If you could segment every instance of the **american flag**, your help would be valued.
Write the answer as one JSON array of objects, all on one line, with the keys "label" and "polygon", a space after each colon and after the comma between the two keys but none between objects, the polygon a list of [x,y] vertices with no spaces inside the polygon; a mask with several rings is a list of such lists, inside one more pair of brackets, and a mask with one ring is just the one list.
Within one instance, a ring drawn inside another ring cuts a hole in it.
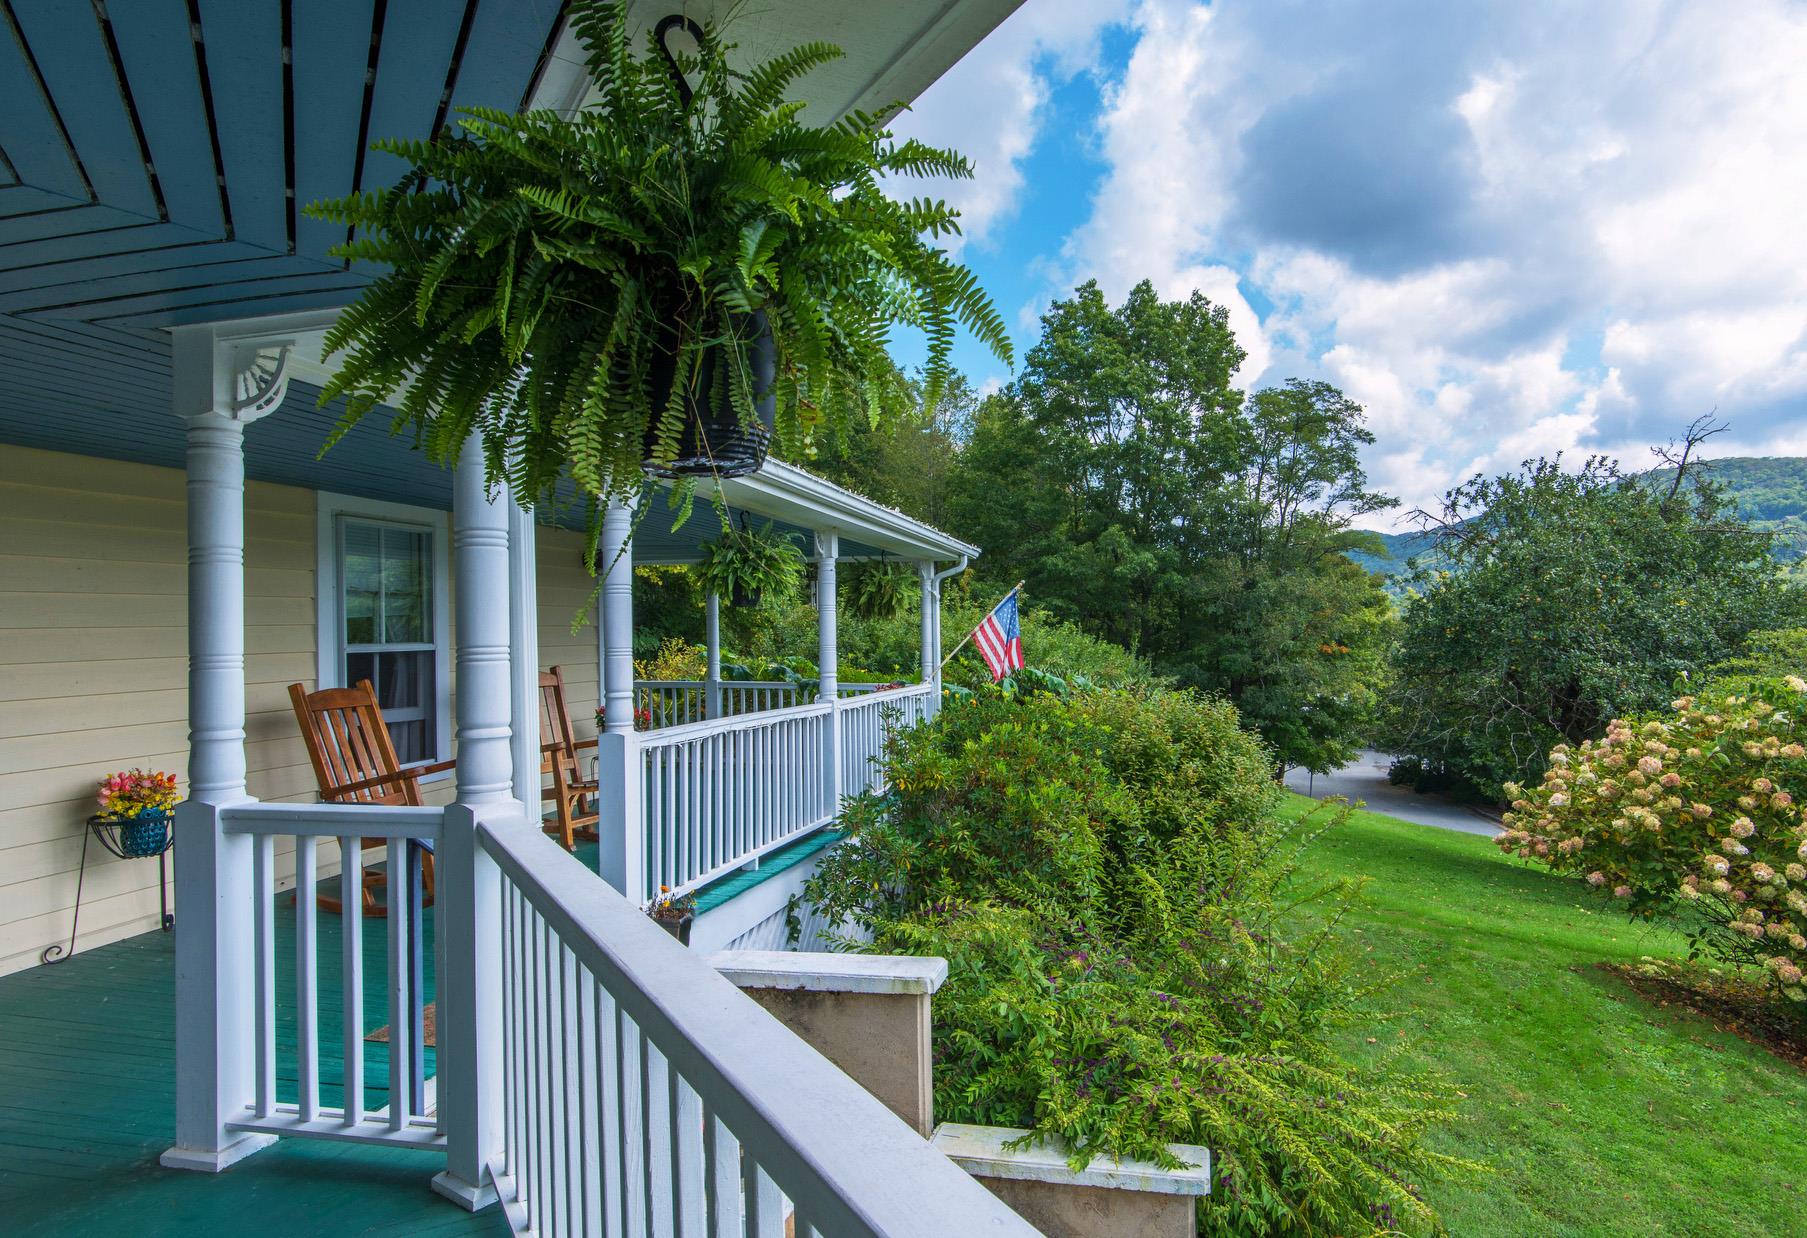
[{"label": "american flag", "polygon": [[1017,591],[1013,589],[973,631],[972,639],[996,681],[1025,666],[1018,613]]}]

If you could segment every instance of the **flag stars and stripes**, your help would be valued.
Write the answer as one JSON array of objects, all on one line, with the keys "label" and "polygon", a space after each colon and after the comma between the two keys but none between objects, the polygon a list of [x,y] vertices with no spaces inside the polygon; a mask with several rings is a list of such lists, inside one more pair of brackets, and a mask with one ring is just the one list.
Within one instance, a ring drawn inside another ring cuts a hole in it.
[{"label": "flag stars and stripes", "polygon": [[1018,608],[1017,591],[1013,589],[972,632],[972,639],[996,682],[1025,666],[1022,646]]}]

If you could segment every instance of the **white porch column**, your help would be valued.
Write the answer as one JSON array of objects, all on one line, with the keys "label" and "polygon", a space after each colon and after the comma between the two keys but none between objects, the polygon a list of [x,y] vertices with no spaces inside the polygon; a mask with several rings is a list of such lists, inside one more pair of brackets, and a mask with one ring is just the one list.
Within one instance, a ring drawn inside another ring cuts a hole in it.
[{"label": "white porch column", "polygon": [[705,705],[707,717],[714,719],[722,715],[721,667],[720,644],[720,599],[718,594],[712,591],[707,596],[705,606],[706,665],[705,688]]},{"label": "white porch column", "polygon": [[838,684],[837,579],[838,532],[823,529],[815,534],[817,573],[818,659],[819,701],[828,703],[830,710],[826,718],[827,732],[824,754],[823,782],[825,795],[832,811],[838,814],[843,792],[843,751]]},{"label": "white porch column", "polygon": [[444,973],[438,978],[439,1050],[438,1114],[447,1140],[447,1168],[433,1179],[433,1189],[473,1211],[496,1201],[495,1188],[485,1181],[486,1165],[501,1153],[501,923],[499,871],[477,839],[478,825],[505,822],[520,825],[511,724],[515,692],[511,666],[511,601],[510,508],[515,506],[505,491],[492,496],[485,485],[481,439],[473,432],[463,446],[454,476],[453,540],[456,580],[457,799],[446,811],[438,854],[436,903],[443,942]]},{"label": "white porch column", "polygon": [[611,501],[605,510],[597,565],[603,576],[601,595],[604,658],[602,670],[607,731],[632,733],[634,700],[633,635],[633,570],[631,537],[634,517],[633,504]]},{"label": "white porch column", "polygon": [[644,834],[639,746],[634,724],[633,611],[632,539],[634,504],[611,500],[604,512],[597,568],[604,574],[601,593],[605,724],[599,739],[599,873],[631,902],[642,903],[649,899],[643,860]]},{"label": "white porch column", "polygon": [[187,591],[189,747],[188,798],[176,810],[176,994],[176,1140],[159,1160],[167,1167],[217,1172],[274,1141],[273,1136],[230,1131],[226,1123],[241,1118],[254,1097],[253,839],[220,831],[220,809],[246,800],[244,582],[244,426],[279,407],[287,387],[288,342],[227,338],[218,327],[179,328],[172,337],[173,406],[186,422],[188,565]]},{"label": "white porch column", "polygon": [[[934,672],[941,662],[941,653],[934,643],[934,613],[937,604],[934,595],[934,559],[924,558],[916,566],[916,579],[922,588],[922,671],[918,679],[921,683],[934,683]],[[933,717],[937,693],[929,695],[929,716]]]},{"label": "white porch column", "polygon": [[536,532],[533,510],[512,501],[508,503],[510,660],[513,686],[511,701],[514,796],[523,803],[530,821],[541,817],[541,756],[537,585]]}]

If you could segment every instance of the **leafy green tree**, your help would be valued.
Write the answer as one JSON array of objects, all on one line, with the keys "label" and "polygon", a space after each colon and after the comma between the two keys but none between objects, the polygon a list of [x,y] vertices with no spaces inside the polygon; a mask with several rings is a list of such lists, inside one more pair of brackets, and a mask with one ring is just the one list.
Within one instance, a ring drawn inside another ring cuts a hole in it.
[{"label": "leafy green tree", "polygon": [[1535,782],[1553,745],[1599,736],[1610,719],[1656,708],[1671,697],[1678,677],[1724,659],[1755,629],[1787,627],[1803,613],[1803,593],[1780,579],[1768,554],[1770,537],[1735,520],[1714,482],[1697,474],[1692,430],[1671,486],[1654,486],[1621,473],[1616,462],[1593,456],[1576,472],[1562,469],[1561,459],[1528,461],[1519,472],[1493,478],[1476,477],[1447,494],[1440,514],[1419,513],[1437,539],[1438,569],[1417,572],[1394,662],[1394,686],[1383,738],[1389,749],[1459,776],[1492,796],[1508,781]]},{"label": "leafy green tree", "polygon": [[827,426],[817,439],[814,455],[801,461],[802,466],[833,482],[934,525],[946,528],[949,478],[962,443],[969,433],[979,398],[963,374],[950,373],[935,403],[925,403],[926,389],[921,379],[894,374],[891,383],[898,395],[887,403],[897,411],[893,417],[879,422],[856,416],[838,425]]},{"label": "leafy green tree", "polygon": [[1158,672],[1230,698],[1273,747],[1280,763],[1324,770],[1351,758],[1374,705],[1387,641],[1390,605],[1373,577],[1348,561],[1346,551],[1370,543],[1350,523],[1393,502],[1367,489],[1358,451],[1371,441],[1358,406],[1329,384],[1296,380],[1247,398],[1231,384],[1243,357],[1224,310],[1199,295],[1165,303],[1145,281],[1113,309],[1093,282],[1051,307],[1017,384],[979,405],[949,486],[955,527],[987,549],[982,566],[993,580],[1022,579],[1036,604],[1148,657]]}]

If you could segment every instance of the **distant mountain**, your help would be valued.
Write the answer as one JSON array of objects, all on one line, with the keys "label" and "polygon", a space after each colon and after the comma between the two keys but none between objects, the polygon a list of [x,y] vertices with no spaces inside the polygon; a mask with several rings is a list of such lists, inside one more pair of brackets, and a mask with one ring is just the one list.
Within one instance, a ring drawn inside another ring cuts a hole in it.
[{"label": "distant mountain", "polygon": [[1368,570],[1384,577],[1398,576],[1408,571],[1408,560],[1431,548],[1435,539],[1428,533],[1413,531],[1400,533],[1376,533],[1387,551],[1383,557],[1360,549],[1347,551],[1350,558]]},{"label": "distant mountain", "polygon": [[[1807,557],[1807,458],[1793,457],[1760,458],[1732,457],[1712,460],[1708,476],[1724,488],[1737,505],[1739,517],[1748,524],[1773,534],[1772,555],[1792,570]],[[1655,484],[1668,485],[1673,476],[1673,469],[1652,470],[1644,476]]]},{"label": "distant mountain", "polygon": [[[1763,458],[1733,457],[1711,460],[1709,476],[1736,502],[1739,518],[1774,535],[1773,556],[1791,571],[1807,573],[1807,474],[1807,458],[1793,457]],[[1388,552],[1382,557],[1360,550],[1347,552],[1354,561],[1383,577],[1399,577],[1408,571],[1408,560],[1432,548],[1434,540],[1430,534],[1414,531],[1379,535]],[[1651,470],[1642,475],[1654,485],[1665,485],[1673,475],[1673,469]]]}]

